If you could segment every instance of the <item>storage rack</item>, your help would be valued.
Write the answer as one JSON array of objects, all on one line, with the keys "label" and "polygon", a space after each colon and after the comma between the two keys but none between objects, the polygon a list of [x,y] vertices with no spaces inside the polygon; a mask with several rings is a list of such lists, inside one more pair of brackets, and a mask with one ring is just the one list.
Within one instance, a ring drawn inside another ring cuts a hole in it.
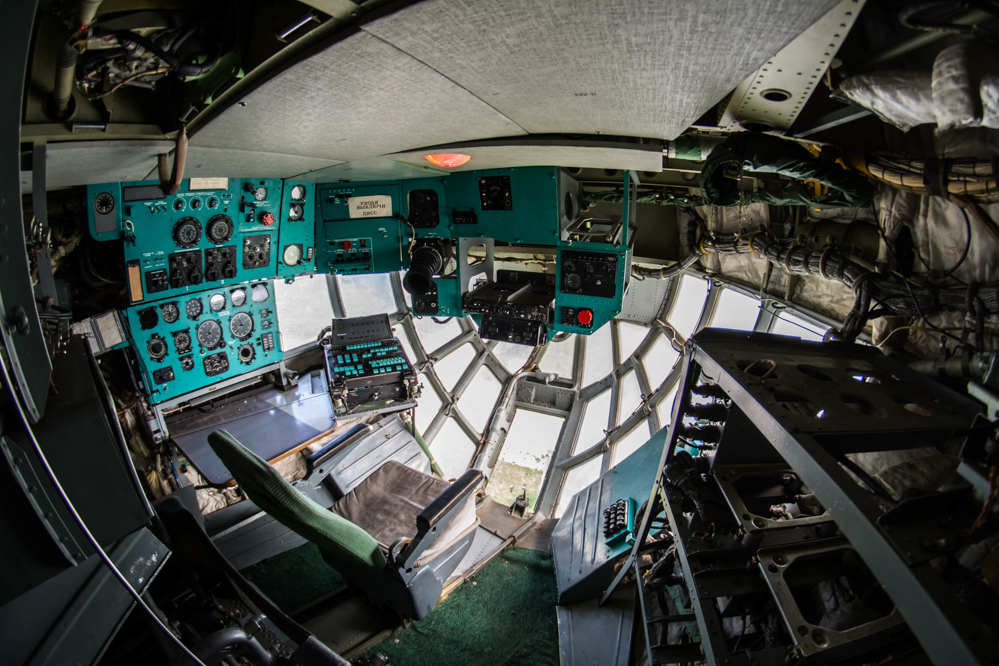
[{"label": "storage rack", "polygon": [[[930,562],[967,544],[962,536],[982,507],[970,486],[897,500],[845,455],[933,447],[955,453],[985,430],[976,419],[980,406],[870,347],[841,343],[810,343],[764,334],[707,329],[688,341],[660,470],[629,557],[600,601],[604,603],[628,572],[636,574],[650,664],[706,660],[710,664],[835,663],[885,653],[907,640],[918,641],[934,664],[999,664],[990,629],[954,595]],[[831,631],[806,621],[791,592],[792,584],[830,579],[829,572],[809,571],[807,564],[818,556],[854,552],[887,595],[887,608],[880,618],[844,631]],[[795,474],[826,510],[819,515],[779,521],[761,511],[741,479],[789,472]],[[723,631],[723,622],[741,614],[724,608],[735,597],[769,593],[783,625],[780,644],[751,651]],[[686,595],[674,613],[654,612],[650,594],[641,581],[651,565],[641,556],[663,549],[648,537],[655,521],[668,521],[683,582],[672,589]],[[699,434],[710,433],[712,425],[689,423],[698,410],[691,396],[708,390],[728,409],[722,426],[714,429],[713,459],[702,459],[694,472],[704,506],[692,512],[675,480]],[[675,622],[695,623],[700,642],[666,644],[658,629]],[[713,529],[697,518],[703,508]]]}]

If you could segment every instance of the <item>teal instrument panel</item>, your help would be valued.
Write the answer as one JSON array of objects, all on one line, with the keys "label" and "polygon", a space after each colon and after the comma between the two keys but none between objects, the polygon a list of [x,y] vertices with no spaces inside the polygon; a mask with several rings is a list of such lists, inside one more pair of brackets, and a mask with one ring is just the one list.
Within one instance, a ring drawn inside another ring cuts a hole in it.
[{"label": "teal instrument panel", "polygon": [[226,286],[250,281],[315,272],[315,185],[270,179],[236,179],[216,178],[184,180],[176,195],[164,196],[157,181],[131,182],[88,186],[90,234],[97,240],[122,240],[130,299],[133,304],[196,292],[209,285]]},{"label": "teal instrument panel", "polygon": [[145,391],[153,405],[282,360],[273,282],[266,280],[232,285],[214,285],[207,289],[132,306],[126,312],[132,345],[140,367]]}]

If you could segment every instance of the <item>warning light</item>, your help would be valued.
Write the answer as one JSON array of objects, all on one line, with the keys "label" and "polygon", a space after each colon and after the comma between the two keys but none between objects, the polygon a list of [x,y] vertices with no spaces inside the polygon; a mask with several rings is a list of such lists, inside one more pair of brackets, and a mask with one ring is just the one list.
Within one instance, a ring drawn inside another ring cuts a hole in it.
[{"label": "warning light", "polygon": [[425,155],[424,158],[436,166],[447,168],[452,168],[464,165],[472,159],[471,156],[463,154],[433,154]]}]

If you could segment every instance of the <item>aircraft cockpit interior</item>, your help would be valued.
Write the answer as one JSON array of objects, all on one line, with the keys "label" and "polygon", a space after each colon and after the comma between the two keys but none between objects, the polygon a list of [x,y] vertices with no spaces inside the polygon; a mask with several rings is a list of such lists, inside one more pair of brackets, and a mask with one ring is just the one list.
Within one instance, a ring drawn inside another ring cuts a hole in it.
[{"label": "aircraft cockpit interior", "polygon": [[39,0],[6,7],[0,169],[0,662],[19,665],[284,666],[999,665],[999,4],[991,0],[613,0]]}]

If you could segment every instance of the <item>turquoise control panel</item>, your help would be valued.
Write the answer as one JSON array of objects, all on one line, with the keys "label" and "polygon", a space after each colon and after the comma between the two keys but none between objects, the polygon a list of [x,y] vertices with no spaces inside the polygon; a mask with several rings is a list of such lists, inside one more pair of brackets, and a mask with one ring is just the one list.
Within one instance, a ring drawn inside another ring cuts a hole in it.
[{"label": "turquoise control panel", "polygon": [[315,185],[273,179],[214,179],[187,179],[176,194],[165,197],[156,180],[88,186],[90,234],[97,240],[122,240],[130,301],[136,303],[199,291],[210,285],[224,286],[279,276],[286,277],[315,271]]},{"label": "turquoise control panel", "polygon": [[273,284],[268,280],[233,285],[219,285],[203,290],[132,306],[126,312],[132,343],[140,368],[145,390],[153,405],[282,360]]},{"label": "turquoise control panel", "polygon": [[[619,313],[631,274],[630,238],[634,214],[635,174],[625,174],[623,220],[590,221],[581,209],[582,184],[557,167],[525,167],[458,172],[396,181],[309,183],[266,178],[197,178],[183,181],[175,195],[164,195],[157,180],[88,186],[88,224],[93,239],[121,243],[131,306],[126,313],[144,390],[154,404],[256,369],[281,359],[271,280],[315,273],[368,274],[407,270],[406,282],[422,284],[411,296],[416,316],[476,316],[482,337],[538,345],[560,331],[589,335]],[[511,246],[526,246],[556,257],[556,266],[545,274],[500,269],[476,287],[482,247],[496,254]],[[370,350],[352,351],[341,367],[343,376],[355,379],[411,370],[396,359]]]},{"label": "turquoise control panel", "polygon": [[[587,335],[618,315],[631,274],[631,253],[628,247],[629,227],[634,221],[634,206],[625,206],[619,233],[611,237],[589,236],[586,242],[573,241],[565,232],[566,218],[578,215],[566,197],[565,174],[555,167],[530,167],[460,172],[437,177],[392,181],[318,184],[317,271],[344,274],[381,273],[411,268],[410,248],[441,240],[455,252],[457,239],[490,239],[500,247],[504,244],[555,247],[556,267],[554,298],[547,323],[548,332],[566,331]],[[461,299],[467,291],[455,276],[434,278],[432,292],[414,299],[414,311],[421,316],[461,316],[468,314]],[[623,185],[632,199],[632,180],[627,174]],[[511,336],[521,332],[512,328]]]},{"label": "turquoise control panel", "polygon": [[331,355],[336,373],[348,378],[374,377],[394,372],[403,372],[411,369],[399,343],[393,340],[359,343],[340,347]]}]

